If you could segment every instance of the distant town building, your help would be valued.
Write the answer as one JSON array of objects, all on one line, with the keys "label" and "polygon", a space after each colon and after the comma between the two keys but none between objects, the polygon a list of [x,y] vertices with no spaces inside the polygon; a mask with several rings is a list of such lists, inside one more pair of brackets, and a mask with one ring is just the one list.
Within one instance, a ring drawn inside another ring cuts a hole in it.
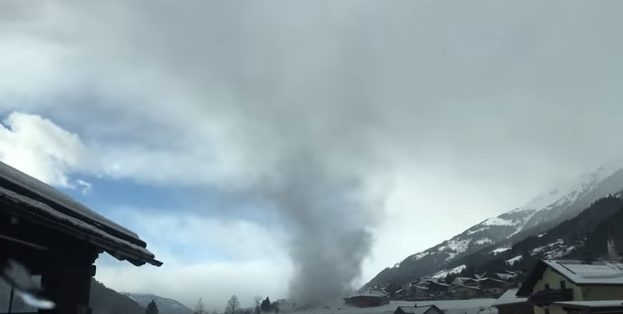
[{"label": "distant town building", "polygon": [[[529,274],[517,293],[518,297],[527,297],[529,302],[533,304],[535,314],[591,313],[595,313],[590,311],[602,303],[580,303],[586,301],[605,301],[609,305],[623,302],[623,275],[623,263],[618,262],[596,261],[591,262],[575,260],[541,260]],[[623,313],[623,312],[607,312],[611,313]]]},{"label": "distant town building", "polygon": [[449,290],[450,294],[454,297],[459,298],[472,298],[480,294],[480,289],[477,287],[464,285],[466,286],[452,286]]},{"label": "distant town building", "polygon": [[423,284],[419,285],[412,285],[410,289],[411,296],[417,299],[421,299],[428,298],[429,296],[429,288]]},{"label": "distant town building", "polygon": [[389,304],[389,297],[384,293],[380,291],[368,291],[364,292],[359,292],[351,296],[344,298],[345,304],[348,305],[358,307],[374,307]]}]

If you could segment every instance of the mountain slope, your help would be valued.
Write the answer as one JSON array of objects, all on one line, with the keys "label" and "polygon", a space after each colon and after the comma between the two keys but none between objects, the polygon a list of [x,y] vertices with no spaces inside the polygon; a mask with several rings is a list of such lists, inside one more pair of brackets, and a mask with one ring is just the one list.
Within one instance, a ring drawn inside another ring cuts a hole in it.
[{"label": "mountain slope", "polygon": [[550,259],[569,258],[590,260],[608,258],[608,250],[607,245],[609,236],[614,240],[615,251],[621,252],[621,244],[623,244],[623,232],[620,227],[623,222],[623,194],[619,193],[598,200],[577,216],[561,223],[543,233],[525,238],[502,252],[495,246],[491,246],[456,261],[456,263],[462,263],[469,272],[480,273],[486,272],[490,273],[501,272],[508,269],[519,270],[526,272],[530,270],[536,261],[543,258]]},{"label": "mountain slope", "polygon": [[145,308],[141,306],[136,302],[130,298],[113,290],[94,280],[92,280],[90,298],[90,305],[93,311],[93,314],[145,314]]},{"label": "mountain slope", "polygon": [[623,163],[616,162],[603,166],[592,172],[582,176],[575,182],[566,185],[542,195],[529,202],[525,205],[495,217],[486,220],[469,228],[453,238],[426,250],[412,255],[408,257],[394,267],[384,269],[368,283],[363,287],[382,286],[393,284],[401,284],[456,266],[459,259],[489,246],[507,247],[526,238],[543,232],[565,220],[575,217],[597,199],[620,191],[623,187]]},{"label": "mountain slope", "polygon": [[184,305],[179,302],[175,300],[158,296],[151,294],[125,293],[124,294],[132,299],[140,305],[145,307],[153,300],[154,300],[158,308],[160,314],[191,314],[194,312]]},{"label": "mountain slope", "polygon": [[[128,297],[106,287],[102,284],[93,279],[91,283],[90,300],[90,305],[93,314],[145,314],[145,309]],[[4,281],[0,281],[0,309],[7,309],[8,307],[10,288]],[[14,297],[13,310],[15,312],[36,312],[36,309],[24,303],[19,297]]]}]

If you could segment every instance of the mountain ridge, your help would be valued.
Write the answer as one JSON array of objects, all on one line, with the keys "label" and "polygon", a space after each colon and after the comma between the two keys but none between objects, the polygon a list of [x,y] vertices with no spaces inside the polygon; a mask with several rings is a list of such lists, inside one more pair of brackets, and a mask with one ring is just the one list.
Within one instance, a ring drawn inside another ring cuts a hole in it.
[{"label": "mountain ridge", "polygon": [[500,247],[508,247],[531,236],[541,233],[568,219],[575,217],[597,200],[610,194],[616,193],[623,189],[623,162],[615,161],[604,165],[591,172],[584,174],[574,181],[535,197],[524,205],[503,213],[495,217],[486,219],[451,238],[426,250],[410,255],[394,266],[386,268],[362,287],[383,286],[390,284],[401,284],[454,267],[460,266],[457,261],[461,258],[493,245]]},{"label": "mountain ridge", "polygon": [[154,300],[158,308],[160,314],[191,314],[194,312],[192,310],[181,303],[173,299],[160,296],[148,293],[132,293],[122,292],[122,294],[128,297],[140,305],[146,307],[153,300]]}]

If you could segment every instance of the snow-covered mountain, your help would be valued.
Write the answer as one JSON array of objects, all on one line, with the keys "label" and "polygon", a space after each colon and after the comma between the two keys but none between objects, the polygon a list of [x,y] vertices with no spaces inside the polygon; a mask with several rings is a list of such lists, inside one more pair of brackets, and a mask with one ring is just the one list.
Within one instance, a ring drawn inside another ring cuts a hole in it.
[{"label": "snow-covered mountain", "polygon": [[385,269],[372,279],[365,287],[370,287],[376,285],[386,285],[390,283],[401,284],[425,276],[429,276],[441,271],[454,267],[458,258],[475,252],[481,249],[495,244],[499,248],[507,247],[529,236],[538,234],[558,224],[563,221],[577,216],[592,203],[598,199],[623,190],[623,162],[612,162],[582,176],[575,181],[536,197],[523,206],[514,209],[495,217],[487,219],[471,227],[450,239],[424,251],[411,255],[393,267]]},{"label": "snow-covered mountain", "polygon": [[194,312],[184,305],[177,301],[169,298],[166,298],[151,294],[127,293],[123,293],[127,296],[143,307],[147,307],[148,304],[153,300],[154,300],[158,308],[160,314],[191,314]]}]

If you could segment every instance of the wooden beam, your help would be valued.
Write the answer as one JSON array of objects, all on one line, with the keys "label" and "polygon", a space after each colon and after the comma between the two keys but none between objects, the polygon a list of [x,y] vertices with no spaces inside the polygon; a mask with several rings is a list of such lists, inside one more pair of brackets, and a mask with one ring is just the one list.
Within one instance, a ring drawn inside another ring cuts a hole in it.
[{"label": "wooden beam", "polygon": [[45,310],[40,310],[39,313],[54,314],[90,314],[91,310],[89,304],[89,300],[91,280],[95,273],[95,267],[93,264],[98,254],[98,249],[83,242],[75,242],[73,243],[65,243],[58,247],[52,249],[42,274],[42,286],[44,295],[56,304],[55,309]]}]

